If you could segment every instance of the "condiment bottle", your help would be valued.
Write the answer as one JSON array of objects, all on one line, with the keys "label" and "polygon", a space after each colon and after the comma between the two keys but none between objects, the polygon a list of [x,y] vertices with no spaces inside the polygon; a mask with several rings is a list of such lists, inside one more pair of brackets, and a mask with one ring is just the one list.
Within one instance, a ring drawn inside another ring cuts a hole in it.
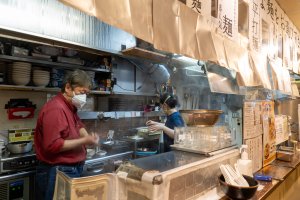
[{"label": "condiment bottle", "polygon": [[238,159],[237,163],[238,169],[241,174],[253,177],[252,166],[252,159],[251,161],[248,157],[248,151],[247,153],[248,146],[246,145],[242,145],[240,149],[241,157],[241,159]]}]

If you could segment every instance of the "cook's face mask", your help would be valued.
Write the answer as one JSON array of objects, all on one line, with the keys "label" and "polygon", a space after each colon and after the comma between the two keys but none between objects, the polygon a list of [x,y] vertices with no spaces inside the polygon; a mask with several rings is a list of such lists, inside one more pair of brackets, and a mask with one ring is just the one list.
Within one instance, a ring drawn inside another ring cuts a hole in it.
[{"label": "cook's face mask", "polygon": [[86,94],[78,94],[77,96],[73,90],[73,94],[74,96],[72,98],[72,103],[75,107],[80,108],[82,108],[86,103]]}]

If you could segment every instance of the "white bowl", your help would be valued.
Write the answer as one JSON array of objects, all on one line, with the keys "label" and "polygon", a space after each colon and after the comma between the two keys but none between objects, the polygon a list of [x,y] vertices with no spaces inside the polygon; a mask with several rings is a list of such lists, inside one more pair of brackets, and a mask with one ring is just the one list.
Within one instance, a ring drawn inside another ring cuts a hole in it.
[{"label": "white bowl", "polygon": [[28,84],[30,82],[30,78],[25,77],[27,78],[19,78],[21,77],[17,78],[13,77],[12,80],[15,85],[20,85],[24,86]]},{"label": "white bowl", "polygon": [[33,75],[33,78],[50,78],[50,76],[44,75]]},{"label": "white bowl", "polygon": [[49,84],[49,80],[41,80],[33,79],[33,81],[34,85],[39,86],[47,86]]},{"label": "white bowl", "polygon": [[11,72],[11,74],[16,76],[20,75],[24,75],[29,76],[32,74],[25,72]]}]

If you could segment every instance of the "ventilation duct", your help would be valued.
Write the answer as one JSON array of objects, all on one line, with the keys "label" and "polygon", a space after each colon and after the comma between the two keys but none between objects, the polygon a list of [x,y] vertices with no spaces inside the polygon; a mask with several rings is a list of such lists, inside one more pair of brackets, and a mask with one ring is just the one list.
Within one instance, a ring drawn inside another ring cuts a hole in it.
[{"label": "ventilation duct", "polygon": [[136,46],[136,38],[132,35],[122,30],[105,23],[76,9],[67,6],[56,0],[31,0],[30,2],[21,0],[7,0],[3,1],[0,1],[0,25],[1,35],[4,37],[12,37],[45,43],[51,45],[64,45],[69,46],[74,45],[79,48],[82,47],[113,53],[118,53],[123,47],[128,48]]}]

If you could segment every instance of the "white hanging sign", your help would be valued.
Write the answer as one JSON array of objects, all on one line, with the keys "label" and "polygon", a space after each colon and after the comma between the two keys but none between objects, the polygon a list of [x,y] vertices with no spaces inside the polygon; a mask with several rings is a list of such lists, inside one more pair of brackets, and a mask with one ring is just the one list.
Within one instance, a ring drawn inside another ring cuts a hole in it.
[{"label": "white hanging sign", "polygon": [[219,0],[218,3],[218,13],[219,27],[219,31],[223,33],[226,36],[233,39],[236,38],[237,38],[238,28],[238,22],[237,24],[238,18],[238,4],[237,6],[238,1]]},{"label": "white hanging sign", "polygon": [[198,13],[202,15],[211,16],[211,0],[186,0],[186,5],[191,8]]},{"label": "white hanging sign", "polygon": [[256,51],[259,52],[261,48],[261,34],[262,28],[260,15],[259,0],[251,0],[249,4],[249,39],[250,47],[251,49]]}]

